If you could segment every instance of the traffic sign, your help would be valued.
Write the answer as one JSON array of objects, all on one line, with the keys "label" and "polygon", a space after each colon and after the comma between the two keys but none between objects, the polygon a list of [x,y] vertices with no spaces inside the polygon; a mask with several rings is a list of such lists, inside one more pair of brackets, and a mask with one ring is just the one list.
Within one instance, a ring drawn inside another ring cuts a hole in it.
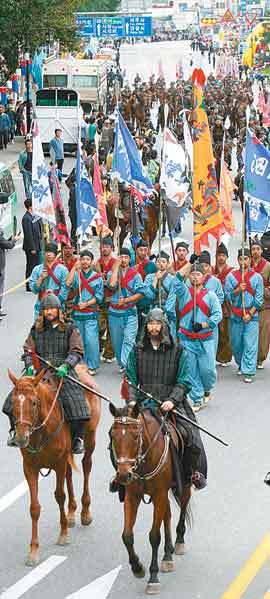
[{"label": "traffic sign", "polygon": [[233,15],[229,9],[227,9],[225,13],[219,22],[224,23],[234,22],[235,20]]},{"label": "traffic sign", "polygon": [[97,16],[93,17],[86,13],[84,14],[77,14],[76,21],[79,28],[79,35],[82,37],[95,37],[99,38],[106,37],[148,37],[152,35],[152,17],[150,16],[137,15],[131,16],[105,16],[107,17]]}]

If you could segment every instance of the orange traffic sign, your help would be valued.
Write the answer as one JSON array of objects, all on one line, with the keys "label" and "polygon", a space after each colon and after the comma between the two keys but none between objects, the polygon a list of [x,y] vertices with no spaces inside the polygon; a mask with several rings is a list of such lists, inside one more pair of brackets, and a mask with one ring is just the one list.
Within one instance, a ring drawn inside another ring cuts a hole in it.
[{"label": "orange traffic sign", "polygon": [[227,9],[225,13],[221,19],[221,23],[227,23],[235,21],[235,19],[233,15],[229,9]]}]

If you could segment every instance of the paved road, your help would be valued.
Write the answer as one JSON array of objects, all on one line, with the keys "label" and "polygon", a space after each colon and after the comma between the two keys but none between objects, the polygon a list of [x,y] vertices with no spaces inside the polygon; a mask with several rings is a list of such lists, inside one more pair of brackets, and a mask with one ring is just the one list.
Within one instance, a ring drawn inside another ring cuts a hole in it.
[{"label": "paved road", "polygon": [[[187,536],[189,551],[186,556],[176,559],[176,571],[169,575],[161,575],[162,599],[219,599],[267,532],[270,492],[263,484],[263,478],[269,466],[269,399],[268,395],[269,367],[268,362],[266,369],[259,372],[255,383],[247,387],[236,375],[236,368],[221,369],[213,402],[199,416],[200,423],[225,438],[230,444],[228,450],[205,438],[209,462],[209,484],[206,490],[195,494],[192,500],[193,525]],[[49,572],[31,570],[30,579],[23,578],[30,573],[24,564],[30,533],[30,519],[28,515],[28,494],[24,493],[12,503],[15,493],[20,494],[24,490],[19,486],[23,479],[21,460],[18,451],[6,448],[7,422],[4,417],[0,417],[0,556],[0,591],[2,599],[16,599],[24,594],[26,599],[50,599],[55,596],[61,599],[74,593],[76,598],[88,597],[95,599],[104,598],[117,572],[112,573],[107,587],[104,580],[84,593],[75,592],[122,565],[111,591],[109,599],[138,599],[144,596],[145,581],[134,579],[129,570],[126,553],[121,541],[122,507],[115,496],[108,494],[108,483],[112,473],[107,448],[111,419],[106,405],[104,405],[95,454],[92,481],[92,503],[94,519],[90,528],[82,528],[79,523],[71,532],[71,546],[62,548],[55,545],[58,532],[58,513],[53,494],[54,477],[43,479],[40,484],[40,497],[42,508],[40,523],[41,558]],[[32,322],[33,297],[22,289],[7,297],[5,304],[9,316],[0,325],[0,382],[3,399],[10,386],[7,376],[7,366],[19,374],[21,346]],[[148,539],[152,508],[144,505],[140,510],[135,532],[137,550],[145,565],[149,566],[150,554]],[[104,365],[97,379],[102,389],[119,405],[119,376],[116,365]],[[7,288],[11,287],[23,278],[24,262],[22,251],[18,248],[8,253]],[[246,599],[262,599],[269,585],[269,569],[264,566],[243,596]],[[77,494],[81,491],[82,476],[75,474]],[[185,237],[190,239],[191,223],[185,223]],[[239,242],[238,235],[232,246],[233,257]],[[240,222],[239,208],[236,204],[235,215],[239,226]],[[227,599],[240,597],[240,593],[228,595]],[[21,191],[21,180],[17,177],[16,184]],[[61,563],[52,555],[66,558]],[[71,159],[67,160],[67,172],[71,166]],[[177,510],[173,509],[176,523]]]}]

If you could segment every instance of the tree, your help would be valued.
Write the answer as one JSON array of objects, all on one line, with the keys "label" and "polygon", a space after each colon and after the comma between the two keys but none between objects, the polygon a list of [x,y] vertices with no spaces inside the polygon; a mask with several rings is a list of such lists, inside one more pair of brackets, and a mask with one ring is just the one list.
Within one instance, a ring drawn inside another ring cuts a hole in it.
[{"label": "tree", "polygon": [[[19,57],[22,52],[28,51],[32,53],[43,44],[53,40],[58,40],[63,48],[71,50],[75,48],[79,42],[74,12],[78,9],[81,0],[6,0],[5,5],[1,10],[0,25],[1,52],[4,57],[10,71],[14,71],[18,65]],[[0,4],[4,5],[4,0],[0,0]]]},{"label": "tree", "polygon": [[86,11],[93,12],[111,12],[109,11],[114,12],[119,8],[120,0],[80,0],[79,8],[78,10],[82,12],[88,12]]}]

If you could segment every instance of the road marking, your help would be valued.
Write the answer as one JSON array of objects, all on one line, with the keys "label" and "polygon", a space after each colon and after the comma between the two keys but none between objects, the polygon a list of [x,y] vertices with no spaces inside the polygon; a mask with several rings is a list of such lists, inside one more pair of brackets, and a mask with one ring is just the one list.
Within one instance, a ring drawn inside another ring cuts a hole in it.
[{"label": "road marking", "polygon": [[53,555],[46,560],[21,579],[15,584],[6,590],[0,595],[0,599],[18,599],[39,582],[53,570],[59,565],[64,562],[68,558],[65,556],[59,556]]},{"label": "road marking", "polygon": [[[240,599],[243,595],[250,584],[264,564],[270,557],[270,536],[268,533],[262,541],[258,546],[253,554],[247,561],[241,570],[239,574],[225,592],[220,599]],[[266,594],[266,599],[269,597]]]},{"label": "road marking", "polygon": [[99,577],[89,584],[76,591],[72,594],[67,596],[66,599],[106,599],[120,571],[123,566],[120,566],[109,572],[103,576]]},{"label": "road marking", "polygon": [[28,485],[26,481],[23,481],[13,489],[5,495],[4,496],[0,498],[0,513],[2,512],[15,502],[18,499],[27,492],[28,488]]}]

